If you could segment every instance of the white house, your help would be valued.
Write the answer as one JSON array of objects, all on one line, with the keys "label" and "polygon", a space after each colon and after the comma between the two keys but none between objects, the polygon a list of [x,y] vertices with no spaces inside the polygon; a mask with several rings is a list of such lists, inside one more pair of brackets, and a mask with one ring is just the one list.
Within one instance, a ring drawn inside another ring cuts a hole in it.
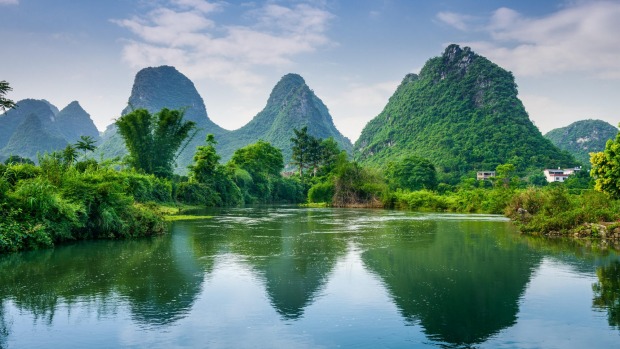
[{"label": "white house", "polygon": [[563,182],[572,174],[576,172],[581,170],[581,167],[574,167],[576,168],[563,169],[557,168],[559,169],[546,169],[544,170],[544,174],[547,180],[547,182]]},{"label": "white house", "polygon": [[478,171],[477,174],[477,180],[485,180],[496,176],[496,175],[495,171]]}]

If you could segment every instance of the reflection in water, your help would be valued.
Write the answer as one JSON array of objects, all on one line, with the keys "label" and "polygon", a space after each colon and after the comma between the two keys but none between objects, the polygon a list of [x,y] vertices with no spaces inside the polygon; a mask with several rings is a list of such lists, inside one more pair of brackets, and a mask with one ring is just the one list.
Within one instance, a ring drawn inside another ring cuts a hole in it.
[{"label": "reflection in water", "polygon": [[132,315],[137,322],[147,325],[160,325],[169,323],[183,316],[187,313],[200,289],[202,274],[193,261],[183,257],[188,255],[188,235],[177,234],[171,239],[167,237],[129,241],[110,241],[82,243],[50,250],[31,252],[6,256],[0,259],[0,300],[11,300],[18,309],[30,311],[36,319],[41,319],[51,324],[56,310],[60,304],[75,305],[94,303],[99,307],[98,312],[104,314],[113,311],[115,306],[107,303],[117,297],[128,302]]},{"label": "reflection in water", "polygon": [[[401,313],[411,324],[420,323],[430,338],[451,344],[464,345],[479,343],[516,322],[520,299],[535,267],[540,263],[541,258],[531,253],[524,244],[517,243],[504,231],[494,235],[485,232],[490,226],[484,222],[460,222],[441,221],[437,222],[421,222],[416,226],[411,226],[407,232],[393,233],[388,228],[381,237],[388,245],[382,248],[369,248],[362,256],[364,263],[384,281]],[[416,239],[421,239],[421,243],[417,244]]]},{"label": "reflection in water", "polygon": [[[208,225],[193,229],[199,246],[211,246],[211,250],[197,257],[201,259],[210,259],[208,255],[217,244],[225,244],[226,249],[240,256],[264,281],[267,293],[274,308],[285,319],[297,319],[302,315],[304,310],[315,298],[326,281],[338,259],[346,253],[346,241],[329,230],[333,228],[325,220],[326,216],[319,211],[291,209],[260,208],[251,210],[243,209],[229,211],[225,217],[215,218]],[[226,234],[204,234],[204,232],[222,228],[226,226]]]},{"label": "reflection in water", "polygon": [[596,273],[598,277],[599,281],[593,285],[594,296],[593,305],[596,309],[606,310],[609,324],[611,326],[620,329],[620,262],[616,261],[606,266],[602,266],[597,269]]},{"label": "reflection in water", "polygon": [[[26,337],[46,326],[60,348],[74,333],[76,347],[270,347],[334,347],[338,346],[395,347],[539,347],[548,337],[540,333],[528,342],[531,332],[547,330],[539,324],[555,324],[556,335],[564,337],[566,328],[598,328],[599,332],[590,341],[607,344],[611,339],[597,340],[609,332],[604,318],[590,319],[591,279],[569,285],[582,285],[581,293],[557,286],[563,295],[548,294],[548,279],[531,276],[545,257],[557,260],[562,269],[549,264],[545,270],[550,275],[569,272],[580,281],[593,277],[593,267],[598,265],[599,282],[594,285],[594,308],[607,310],[610,324],[620,329],[620,262],[615,254],[599,254],[554,242],[526,239],[516,234],[510,224],[496,217],[424,214],[397,211],[308,209],[278,207],[233,209],[211,212],[213,219],[173,222],[171,235],[151,239],[82,243],[59,248],[0,257],[0,347],[42,347],[49,338],[27,342]],[[555,314],[532,310],[550,302],[548,297],[559,301]],[[563,299],[579,299],[586,315],[562,304]],[[578,327],[574,318],[584,319]]]}]

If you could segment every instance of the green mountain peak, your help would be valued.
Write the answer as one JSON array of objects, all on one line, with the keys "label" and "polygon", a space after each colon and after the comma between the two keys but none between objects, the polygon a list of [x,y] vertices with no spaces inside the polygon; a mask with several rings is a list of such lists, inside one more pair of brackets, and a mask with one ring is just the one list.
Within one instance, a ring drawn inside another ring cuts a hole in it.
[{"label": "green mountain peak", "polygon": [[426,62],[419,75],[410,74],[405,77],[381,113],[367,124],[355,145],[356,157],[361,162],[379,167],[404,156],[413,155],[429,159],[437,168],[443,180],[458,181],[460,177],[476,170],[491,170],[500,164],[511,162],[522,172],[529,167],[541,168],[573,165],[575,161],[569,154],[562,152],[547,140],[530,120],[521,102],[517,96],[518,91],[512,74],[466,47],[462,48],[457,45],[449,45],[439,57],[432,58]]},{"label": "green mountain peak", "polygon": [[590,166],[589,153],[604,151],[607,140],[615,138],[618,132],[618,129],[605,121],[588,119],[575,122],[565,127],[555,129],[545,134],[545,138],[549,139],[557,147],[570,153],[585,166]]}]

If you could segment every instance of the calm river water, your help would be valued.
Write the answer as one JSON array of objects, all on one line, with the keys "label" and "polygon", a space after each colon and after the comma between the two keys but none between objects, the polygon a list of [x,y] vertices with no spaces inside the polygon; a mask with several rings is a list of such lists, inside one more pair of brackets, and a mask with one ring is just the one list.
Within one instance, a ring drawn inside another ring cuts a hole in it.
[{"label": "calm river water", "polygon": [[274,207],[234,209],[210,212],[214,218],[173,223],[170,235],[144,240],[91,242],[0,257],[0,348],[426,348],[618,348],[620,341],[620,258],[614,251],[597,251],[573,242],[522,237],[502,216],[427,214],[400,211]]}]

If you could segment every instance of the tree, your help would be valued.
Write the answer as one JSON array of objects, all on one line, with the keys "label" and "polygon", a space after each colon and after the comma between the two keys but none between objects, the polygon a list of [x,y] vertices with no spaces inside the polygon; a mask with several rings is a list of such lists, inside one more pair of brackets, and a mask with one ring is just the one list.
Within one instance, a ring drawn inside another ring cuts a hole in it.
[{"label": "tree", "polygon": [[10,109],[15,107],[15,103],[11,100],[4,97],[5,96],[7,92],[11,91],[12,89],[9,84],[9,83],[4,80],[0,81],[0,109],[3,111],[7,111],[5,110]]},{"label": "tree", "polygon": [[213,135],[212,134],[208,134],[205,141],[207,145],[198,146],[195,154],[193,158],[194,163],[188,167],[190,174],[190,179],[200,183],[207,183],[212,182],[216,174],[218,168],[220,157],[217,153],[215,147],[217,143]]},{"label": "tree", "polygon": [[295,137],[291,138],[291,142],[293,143],[292,152],[292,163],[298,167],[300,177],[303,176],[303,169],[308,168],[308,161],[310,146],[310,141],[311,137],[307,132],[307,126],[304,126],[301,130],[293,129]]},{"label": "tree", "polygon": [[408,156],[397,162],[389,163],[386,172],[386,174],[394,187],[415,191],[423,189],[435,190],[437,186],[437,174],[434,165],[427,159],[415,156]]},{"label": "tree", "polygon": [[300,130],[294,129],[295,137],[290,139],[293,144],[292,163],[298,167],[300,177],[303,176],[303,169],[311,169],[313,176],[316,176],[319,169],[324,166],[334,164],[340,151],[339,147],[336,141],[331,137],[324,140],[309,135],[307,131],[307,127],[304,127]]},{"label": "tree", "polygon": [[18,155],[11,155],[5,160],[4,164],[6,165],[13,164],[28,164],[35,165],[35,162],[28,158],[22,157]]},{"label": "tree", "polygon": [[252,175],[259,173],[264,173],[270,176],[278,177],[283,169],[283,156],[281,150],[272,146],[271,144],[260,139],[258,142],[239,149],[234,154],[231,160],[231,162],[246,170]]},{"label": "tree", "polygon": [[505,164],[501,164],[496,167],[496,177],[497,183],[501,183],[505,188],[509,188],[511,185],[511,183],[516,183],[519,179],[515,177],[516,169],[515,165],[511,163],[507,163]]},{"label": "tree", "polygon": [[282,175],[280,174],[284,167],[282,153],[280,149],[273,147],[270,143],[260,140],[258,142],[239,149],[235,152],[229,164],[247,172],[251,178],[249,181],[245,180],[243,184],[238,183],[247,194],[249,201],[256,200],[263,202],[269,202],[273,201],[276,184]]},{"label": "tree", "polygon": [[592,167],[590,175],[595,178],[595,190],[609,194],[613,198],[620,199],[620,132],[614,140],[608,140],[603,152],[594,153],[590,153],[590,160]]},{"label": "tree", "polygon": [[75,161],[78,156],[78,155],[77,151],[75,147],[69,144],[68,144],[63,151],[62,154],[65,166],[71,166]]},{"label": "tree", "polygon": [[74,144],[74,147],[78,150],[82,151],[84,153],[87,151],[95,152],[94,151],[96,148],[95,143],[97,142],[91,137],[93,136],[86,136],[82,135],[78,141]]},{"label": "tree", "polygon": [[129,154],[129,163],[135,168],[149,174],[154,174],[160,177],[171,177],[173,173],[173,167],[178,151],[189,136],[191,131],[195,128],[195,123],[191,121],[183,121],[183,111],[164,109],[153,115],[144,109],[138,109],[120,117],[116,122],[119,132],[125,141]]}]

